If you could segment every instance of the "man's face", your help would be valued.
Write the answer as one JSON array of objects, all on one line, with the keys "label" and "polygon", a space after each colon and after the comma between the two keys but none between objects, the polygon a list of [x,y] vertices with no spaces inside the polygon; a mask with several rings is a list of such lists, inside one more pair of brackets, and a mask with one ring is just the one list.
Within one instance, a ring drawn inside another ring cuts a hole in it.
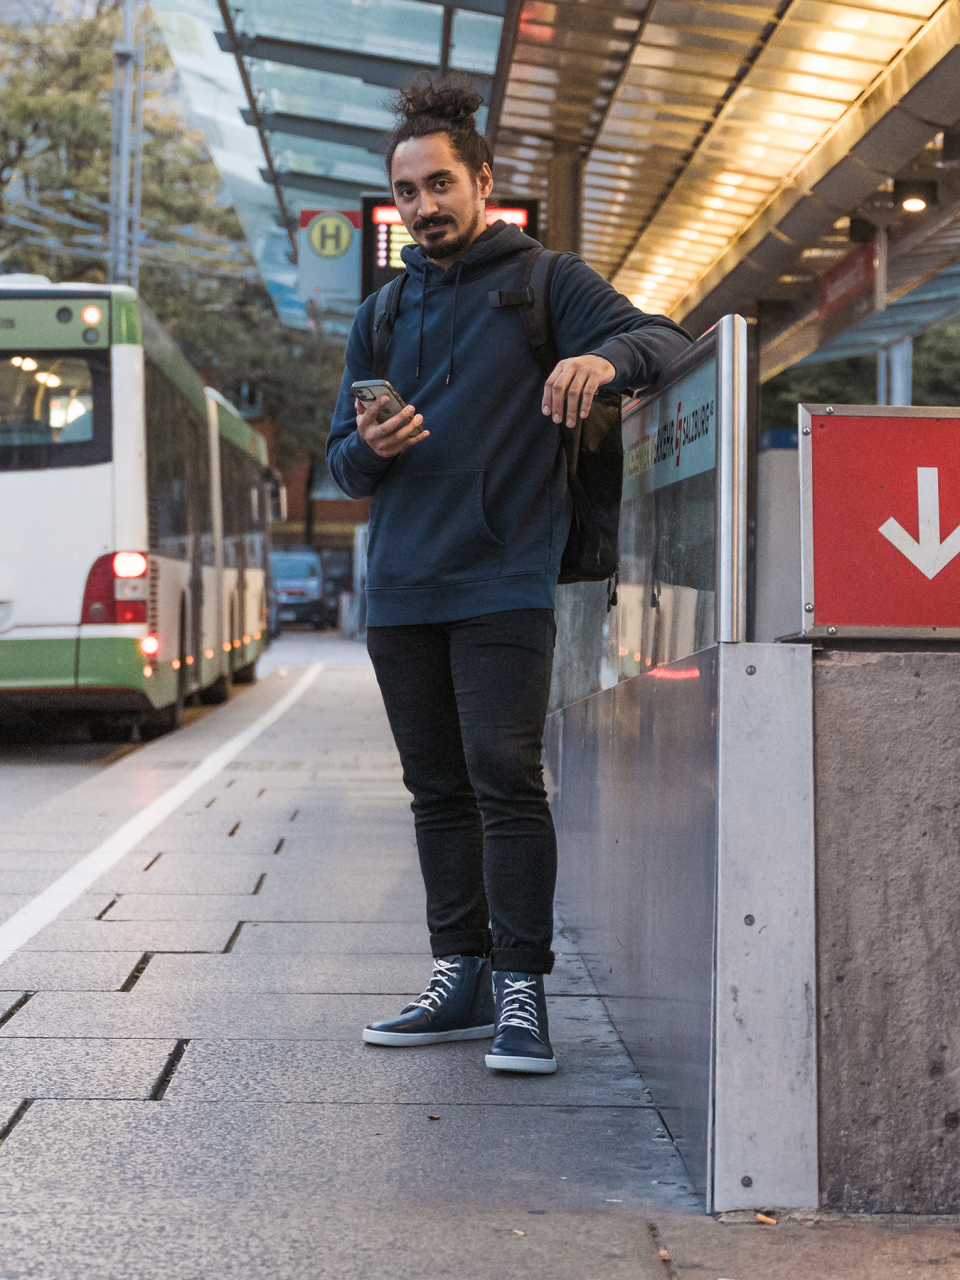
[{"label": "man's face", "polygon": [[485,228],[484,205],[494,183],[489,168],[486,164],[478,178],[473,177],[464,163],[456,156],[446,132],[403,141],[395,150],[391,170],[394,198],[406,228],[428,258],[445,267],[461,256]]}]

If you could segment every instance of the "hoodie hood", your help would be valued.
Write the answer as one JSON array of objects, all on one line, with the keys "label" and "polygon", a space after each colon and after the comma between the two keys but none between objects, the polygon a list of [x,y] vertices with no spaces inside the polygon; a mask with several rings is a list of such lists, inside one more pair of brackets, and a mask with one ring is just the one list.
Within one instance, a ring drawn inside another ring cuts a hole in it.
[{"label": "hoodie hood", "polygon": [[461,282],[467,283],[495,269],[504,259],[537,246],[537,242],[527,236],[517,227],[498,220],[478,236],[463,257],[453,266],[444,270],[427,259],[419,245],[407,245],[400,251],[408,273],[420,287],[420,308],[418,346],[416,364],[416,379],[420,380],[423,367],[423,342],[426,319],[428,293],[435,287],[452,287],[450,337],[445,385],[449,386],[453,380],[456,343],[456,326],[457,306]]},{"label": "hoodie hood", "polygon": [[453,275],[460,269],[464,283],[484,273],[496,263],[509,256],[537,246],[538,242],[527,236],[517,226],[498,221],[488,227],[472,244],[462,259],[452,267],[444,271],[427,259],[419,245],[405,245],[400,253],[410,277],[422,282],[425,278],[429,287],[434,284],[452,282]]}]

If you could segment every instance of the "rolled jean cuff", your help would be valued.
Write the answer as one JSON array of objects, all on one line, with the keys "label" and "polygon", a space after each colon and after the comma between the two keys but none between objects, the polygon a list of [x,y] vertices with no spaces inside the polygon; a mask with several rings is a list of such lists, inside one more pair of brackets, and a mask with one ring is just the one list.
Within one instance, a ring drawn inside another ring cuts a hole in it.
[{"label": "rolled jean cuff", "polygon": [[493,970],[546,975],[552,972],[555,957],[553,951],[530,948],[520,948],[500,949],[494,948],[491,957]]},{"label": "rolled jean cuff", "polygon": [[474,930],[470,931],[451,931],[431,935],[431,949],[434,958],[453,955],[489,956],[492,948],[492,935],[489,930]]}]

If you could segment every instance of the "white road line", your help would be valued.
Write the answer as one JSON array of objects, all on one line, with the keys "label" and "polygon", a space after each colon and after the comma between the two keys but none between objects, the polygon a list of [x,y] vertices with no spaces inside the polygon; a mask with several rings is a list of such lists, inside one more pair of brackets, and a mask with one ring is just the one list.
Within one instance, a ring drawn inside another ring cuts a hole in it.
[{"label": "white road line", "polygon": [[89,889],[91,885],[220,771],[262,733],[289,710],[317,678],[325,664],[313,664],[290,690],[250,726],[215,750],[181,780],[148,805],[0,926],[0,964],[7,959]]}]

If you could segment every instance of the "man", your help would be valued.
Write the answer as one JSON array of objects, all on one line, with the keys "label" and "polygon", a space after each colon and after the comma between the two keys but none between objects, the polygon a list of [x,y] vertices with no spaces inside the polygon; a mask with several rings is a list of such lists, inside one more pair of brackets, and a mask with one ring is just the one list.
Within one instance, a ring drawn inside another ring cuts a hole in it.
[{"label": "man", "polygon": [[490,153],[473,120],[480,96],[456,84],[420,82],[397,97],[398,128],[388,137],[387,170],[398,210],[416,244],[402,250],[407,272],[388,351],[388,379],[408,407],[380,423],[381,400],[366,408],[352,394],[351,383],[372,378],[374,298],[359,308],[346,351],[346,371],[327,447],[329,467],[341,488],[353,497],[372,495],[367,578],[368,646],[410,790],[435,968],[424,994],[398,1016],[366,1027],[364,1041],[398,1047],[494,1036],[485,1064],[492,1069],[547,1074],[557,1069],[549,1036],[543,977],[550,972],[557,843],[542,781],[541,753],[555,635],[553,595],[572,515],[560,432],[587,415],[598,387],[641,387],[689,344],[688,336],[668,319],[643,315],[574,254],[559,258],[550,287],[550,314],[560,361],[545,383],[516,307],[491,306],[500,291],[517,291],[526,255],[536,242],[500,221],[486,227],[485,205],[493,190]]}]

